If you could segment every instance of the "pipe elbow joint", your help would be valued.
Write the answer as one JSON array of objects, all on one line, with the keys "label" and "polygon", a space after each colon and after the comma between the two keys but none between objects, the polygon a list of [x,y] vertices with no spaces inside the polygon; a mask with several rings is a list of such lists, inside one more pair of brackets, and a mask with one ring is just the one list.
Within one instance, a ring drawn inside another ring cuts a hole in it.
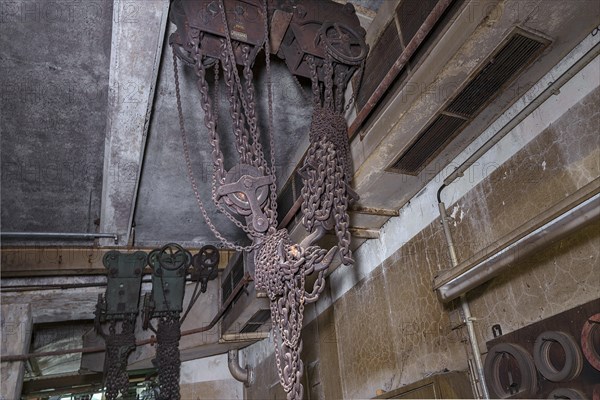
[{"label": "pipe elbow joint", "polygon": [[239,349],[228,350],[228,364],[229,370],[233,378],[241,382],[243,382],[246,387],[250,386],[254,383],[256,378],[254,369],[246,365],[243,369],[239,364]]}]

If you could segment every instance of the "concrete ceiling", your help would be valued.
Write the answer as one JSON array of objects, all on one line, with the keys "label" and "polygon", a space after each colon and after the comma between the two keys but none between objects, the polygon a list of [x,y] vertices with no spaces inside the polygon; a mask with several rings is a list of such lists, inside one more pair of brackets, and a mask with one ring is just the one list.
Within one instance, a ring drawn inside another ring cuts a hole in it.
[{"label": "concrete ceiling", "polygon": [[[105,0],[87,5],[65,1],[32,3],[32,11],[17,2],[0,27],[2,51],[0,55],[2,96],[0,125],[2,150],[2,232],[99,232],[118,233],[120,246],[135,239],[135,244],[153,246],[175,241],[188,246],[216,242],[201,217],[186,173],[176,112],[171,52],[165,41],[174,26],[166,22],[169,0],[148,0],[143,8],[137,3],[115,1]],[[282,186],[305,151],[310,120],[310,106],[282,62],[273,55],[274,120],[278,178]],[[192,148],[192,157],[197,178],[205,184],[211,163],[195,79],[191,70],[180,66],[184,110]],[[261,127],[265,133],[266,108],[264,57],[261,53],[256,64],[257,86]],[[29,240],[3,240],[6,245],[92,245],[94,241],[50,240],[36,242]],[[214,220],[232,240],[244,240],[244,236],[219,214]],[[362,0],[358,12],[373,14],[382,0]],[[220,120],[223,134],[230,132],[227,112],[223,112]],[[201,184],[203,197],[209,199],[209,186]],[[136,226],[135,237],[129,235],[130,223]],[[372,15],[360,14],[367,23]]]},{"label": "concrete ceiling", "polygon": [[97,0],[92,5],[62,1],[53,2],[3,3],[0,27],[0,85],[2,93],[0,104],[1,159],[2,163],[1,231],[57,231],[92,232],[100,215],[110,53],[112,18],[112,0]]}]

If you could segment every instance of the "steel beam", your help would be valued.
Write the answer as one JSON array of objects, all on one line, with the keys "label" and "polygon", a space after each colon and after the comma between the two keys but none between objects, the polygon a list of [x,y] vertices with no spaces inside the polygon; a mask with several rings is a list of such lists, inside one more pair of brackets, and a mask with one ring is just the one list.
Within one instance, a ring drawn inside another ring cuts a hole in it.
[{"label": "steel beam", "polygon": [[[114,0],[111,51],[111,63],[109,79],[109,99],[105,146],[103,186],[101,209],[100,228],[102,232],[114,232],[118,234],[120,246],[128,243],[136,200],[150,118],[154,97],[168,16],[169,0],[148,0],[141,2]],[[101,240],[102,245],[112,245],[108,240]]]}]

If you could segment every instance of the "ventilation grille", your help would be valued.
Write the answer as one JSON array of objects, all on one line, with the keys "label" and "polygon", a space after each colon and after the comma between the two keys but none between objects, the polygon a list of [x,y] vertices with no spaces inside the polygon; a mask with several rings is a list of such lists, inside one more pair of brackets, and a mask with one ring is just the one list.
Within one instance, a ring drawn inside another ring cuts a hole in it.
[{"label": "ventilation grille", "polygon": [[412,175],[418,174],[431,158],[438,154],[445,145],[453,138],[465,121],[464,119],[441,114],[437,117],[422,133],[417,140],[394,164],[391,168],[397,172]]},{"label": "ventilation grille", "polygon": [[270,319],[270,310],[264,309],[256,312],[248,321],[240,331],[240,333],[256,332],[264,323]]},{"label": "ventilation grille", "polygon": [[428,163],[442,151],[450,142],[467,124],[473,118],[500,93],[505,86],[509,83],[528,65],[539,55],[549,42],[542,39],[538,40],[515,32],[502,47],[490,57],[483,67],[466,85],[449,104],[417,137],[416,141],[399,157],[388,170],[408,175],[418,175]]},{"label": "ventilation grille", "polygon": [[472,117],[496,95],[504,85],[512,79],[518,71],[528,64],[544,45],[544,43],[520,34],[515,34],[506,44],[487,64],[465,88],[460,93],[447,108],[449,112],[469,118]]},{"label": "ventilation grille", "polygon": [[361,109],[365,104],[401,54],[403,49],[400,40],[394,18],[385,29],[369,54],[366,61],[363,77],[357,98],[358,108]]}]

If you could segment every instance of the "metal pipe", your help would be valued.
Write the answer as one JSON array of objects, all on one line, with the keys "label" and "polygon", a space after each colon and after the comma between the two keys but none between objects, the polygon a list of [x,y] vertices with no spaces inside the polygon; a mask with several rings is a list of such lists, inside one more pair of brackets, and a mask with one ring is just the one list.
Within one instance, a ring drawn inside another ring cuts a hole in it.
[{"label": "metal pipe", "polygon": [[[472,384],[475,389],[479,388],[477,395],[478,398],[489,399],[489,392],[486,384],[481,355],[473,323],[474,319],[471,314],[469,304],[465,296],[461,296],[461,307],[463,319],[466,327],[473,360],[475,367],[475,373],[476,377],[472,375]],[[455,267],[459,264],[458,259],[448,223],[448,219],[444,203],[440,202],[438,205],[445,238],[447,243],[451,259],[452,266]]]},{"label": "metal pipe", "polygon": [[349,137],[352,138],[358,131],[366,119],[387,91],[398,75],[428,35],[452,2],[452,0],[439,0],[418,30],[373,93],[354,119],[348,130]]},{"label": "metal pipe", "polygon": [[[70,349],[61,350],[46,352],[30,353],[15,355],[0,355],[0,362],[6,362],[25,361],[31,358],[38,357],[54,356],[59,355],[81,353],[81,354],[102,352],[106,350],[105,346],[96,346],[98,347],[93,347]],[[181,337],[186,336],[207,331],[213,328],[220,319],[236,297],[252,279],[248,274],[236,285],[236,286],[209,325],[181,332]],[[135,345],[139,346],[156,343],[156,339],[154,336],[150,338],[142,340],[137,340]]]},{"label": "metal pipe", "polygon": [[251,386],[255,380],[255,374],[253,369],[246,365],[243,369],[239,364],[239,349],[233,349],[228,351],[228,364],[229,370],[233,378],[243,383],[247,387]]},{"label": "metal pipe", "polygon": [[499,274],[508,267],[524,257],[557,240],[577,230],[600,217],[600,193],[574,207],[526,235],[498,252],[471,266],[466,266],[463,273],[437,288],[438,297],[444,303],[452,300],[480,285]]},{"label": "metal pipe", "polygon": [[441,191],[459,177],[463,176],[464,172],[469,168],[480,158],[519,124],[536,109],[543,103],[552,96],[556,94],[561,87],[578,73],[596,57],[600,52],[600,44],[597,44],[564,73],[547,87],[541,94],[525,107],[482,146],[470,156],[445,179],[438,193],[438,203],[440,200]]},{"label": "metal pipe", "polygon": [[[600,207],[591,199],[581,205],[584,209],[578,213],[573,209],[514,243],[513,253],[509,250],[511,246],[466,270],[467,271],[436,289],[440,300],[444,302],[460,297],[462,313],[467,330],[472,351],[476,370],[484,398],[489,398],[489,394],[485,380],[479,347],[473,324],[473,319],[465,293],[501,272],[505,268],[512,263],[517,255],[523,256],[537,249],[555,239],[576,229],[600,214]],[[445,179],[437,194],[440,216],[453,267],[459,266],[458,259],[447,220],[446,209],[441,197],[442,191],[459,177],[463,176],[464,172],[544,102],[553,95],[567,82],[593,60],[600,53],[600,44],[597,44],[523,109],[482,146],[476,151]],[[547,229],[555,225],[562,228],[552,232]],[[577,215],[569,220],[563,219],[567,215]]]},{"label": "metal pipe", "polygon": [[118,240],[118,235],[115,233],[72,233],[50,232],[1,232],[0,237],[4,239],[84,239],[107,238],[112,238],[117,244]]}]

